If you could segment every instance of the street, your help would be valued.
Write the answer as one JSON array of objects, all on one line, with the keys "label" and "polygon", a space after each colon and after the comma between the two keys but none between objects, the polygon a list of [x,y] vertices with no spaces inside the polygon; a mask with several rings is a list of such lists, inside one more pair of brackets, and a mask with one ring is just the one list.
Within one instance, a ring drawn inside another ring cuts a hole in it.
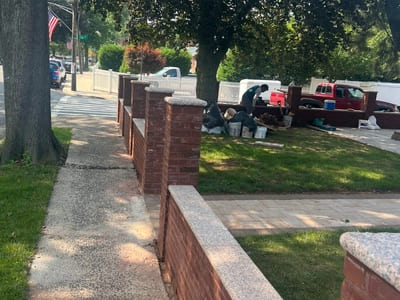
[{"label": "street", "polygon": [[[116,106],[115,102],[98,98],[78,96],[72,96],[64,93],[62,89],[51,89],[51,104],[52,118],[63,115],[86,115],[107,117],[111,118],[115,118],[116,114]],[[3,66],[0,66],[0,139],[4,137],[5,131],[5,119],[4,96]],[[70,88],[70,75],[68,75],[67,80],[63,85],[66,89]],[[84,80],[84,78],[80,76],[79,80]],[[91,80],[91,75],[84,77],[90,77]]]}]

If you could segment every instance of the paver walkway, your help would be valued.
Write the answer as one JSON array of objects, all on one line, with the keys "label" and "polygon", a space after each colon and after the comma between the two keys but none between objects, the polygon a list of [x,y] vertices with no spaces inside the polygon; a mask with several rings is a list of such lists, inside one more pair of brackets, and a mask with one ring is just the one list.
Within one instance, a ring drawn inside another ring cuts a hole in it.
[{"label": "paver walkway", "polygon": [[400,194],[356,194],[338,195],[322,194],[268,195],[263,194],[259,195],[209,195],[203,196],[209,205],[224,224],[234,235],[263,234],[269,234],[311,229],[330,229],[379,226],[384,227],[400,227]]}]

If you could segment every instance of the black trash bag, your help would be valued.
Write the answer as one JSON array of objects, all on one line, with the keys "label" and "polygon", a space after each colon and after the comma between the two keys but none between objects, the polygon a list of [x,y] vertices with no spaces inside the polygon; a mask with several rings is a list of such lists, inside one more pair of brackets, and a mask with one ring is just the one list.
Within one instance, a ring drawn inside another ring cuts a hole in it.
[{"label": "black trash bag", "polygon": [[257,128],[257,124],[252,116],[249,116],[246,112],[242,111],[241,111],[237,113],[228,121],[231,122],[241,122],[243,126],[248,127],[250,132],[255,132]]},{"label": "black trash bag", "polygon": [[207,111],[203,116],[203,125],[209,129],[219,126],[224,126],[225,122],[225,121],[217,104],[213,102],[209,107]]},{"label": "black trash bag", "polygon": [[243,122],[249,118],[249,116],[246,112],[242,111],[240,111],[236,113],[229,121],[230,122]]},{"label": "black trash bag", "polygon": [[248,127],[249,131],[251,132],[255,132],[257,128],[257,124],[254,119],[254,118],[249,116],[244,122],[243,120],[243,126]]}]

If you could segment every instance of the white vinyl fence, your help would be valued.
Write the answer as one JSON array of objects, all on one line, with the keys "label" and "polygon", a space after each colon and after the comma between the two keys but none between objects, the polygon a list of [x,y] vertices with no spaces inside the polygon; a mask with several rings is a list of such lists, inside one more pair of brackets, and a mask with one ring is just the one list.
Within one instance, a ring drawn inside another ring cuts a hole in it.
[{"label": "white vinyl fence", "polygon": [[[174,78],[168,77],[160,79],[158,78],[154,79],[148,76],[143,76],[142,80],[150,82],[151,86],[166,88],[170,88],[174,90],[174,95],[177,96],[196,97],[196,77],[190,77]],[[124,73],[114,72],[111,70],[101,70],[93,67],[93,89],[110,93],[118,94],[118,81],[120,73],[128,75],[130,73]],[[222,81],[220,84],[218,99],[219,102],[226,102],[239,103],[239,82],[228,82]],[[140,74],[136,76],[140,78]]]}]

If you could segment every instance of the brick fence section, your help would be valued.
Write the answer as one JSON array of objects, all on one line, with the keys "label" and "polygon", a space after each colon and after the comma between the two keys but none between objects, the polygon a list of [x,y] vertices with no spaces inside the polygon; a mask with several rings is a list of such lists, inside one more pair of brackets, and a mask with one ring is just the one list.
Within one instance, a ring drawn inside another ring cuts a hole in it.
[{"label": "brick fence section", "polygon": [[400,234],[383,232],[381,233],[370,233],[348,232],[341,235],[340,239],[340,243],[346,252],[343,271],[345,278],[342,284],[341,295],[341,299],[346,300],[358,299],[369,300],[389,300],[400,299],[400,253],[399,249],[400,243]]},{"label": "brick fence section", "polygon": [[344,271],[345,278],[342,284],[341,295],[341,299],[346,300],[353,299],[376,300],[385,300],[383,299],[391,300],[400,299],[400,292],[398,291],[361,262],[348,253],[347,252],[344,263]]},{"label": "brick fence section", "polygon": [[161,190],[162,163],[164,148],[165,123],[166,117],[166,108],[165,97],[171,97],[174,90],[163,88],[146,87],[145,123],[144,146],[143,150],[145,154],[143,158],[143,169],[141,170],[137,169],[139,174],[140,191],[148,194],[160,194]]},{"label": "brick fence section", "polygon": [[165,254],[164,258],[166,270],[178,299],[204,300],[225,299],[241,299],[245,300],[268,299],[281,299],[280,296],[213,212],[193,186],[178,186],[170,185],[168,191],[169,210],[166,227]]},{"label": "brick fence section", "polygon": [[163,259],[164,253],[164,227],[168,213],[168,185],[172,184],[189,185],[197,186],[198,180],[202,120],[203,112],[206,102],[198,99],[183,99],[170,97],[166,99],[166,116],[164,150],[162,169],[162,180],[160,202],[160,225],[158,233],[159,249],[160,258]]}]

